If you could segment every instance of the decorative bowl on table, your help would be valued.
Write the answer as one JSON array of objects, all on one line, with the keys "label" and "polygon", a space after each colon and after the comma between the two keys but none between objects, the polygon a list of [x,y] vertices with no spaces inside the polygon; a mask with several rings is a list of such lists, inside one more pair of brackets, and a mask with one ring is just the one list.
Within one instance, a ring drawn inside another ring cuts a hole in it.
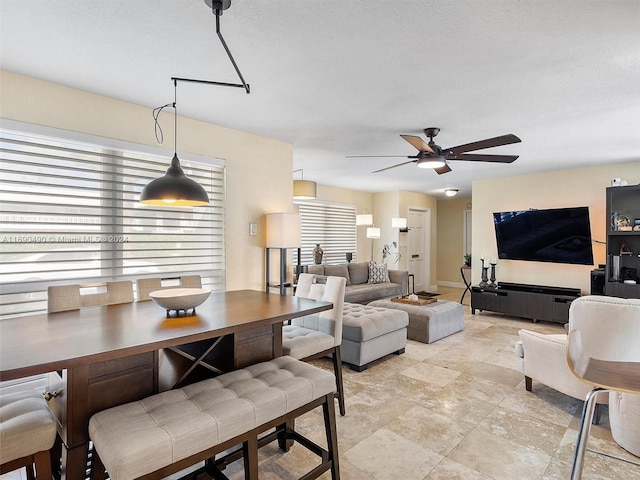
[{"label": "decorative bowl on table", "polygon": [[166,309],[168,315],[172,310],[177,312],[184,311],[186,315],[188,310],[192,310],[192,314],[195,314],[196,307],[202,304],[210,295],[211,291],[206,289],[198,288],[170,288],[168,289],[163,289],[150,292],[149,295],[155,303]]}]

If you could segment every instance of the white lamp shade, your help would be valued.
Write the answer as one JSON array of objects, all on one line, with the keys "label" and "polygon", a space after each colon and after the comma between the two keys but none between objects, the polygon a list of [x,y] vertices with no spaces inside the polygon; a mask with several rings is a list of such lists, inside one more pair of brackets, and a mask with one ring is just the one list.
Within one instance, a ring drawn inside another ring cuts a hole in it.
[{"label": "white lamp shade", "polygon": [[369,226],[373,225],[373,218],[372,214],[358,214],[360,215],[356,215],[356,225],[359,226]]},{"label": "white lamp shade", "polygon": [[405,218],[400,217],[396,218],[392,218],[392,228],[398,228],[402,229],[407,228],[407,219]]},{"label": "white lamp shade", "polygon": [[269,248],[299,248],[301,245],[301,218],[299,214],[287,213],[276,213],[266,215],[266,246]]},{"label": "white lamp shade", "polygon": [[367,228],[367,238],[380,238],[380,228],[374,227],[371,227]]},{"label": "white lamp shade", "polygon": [[293,185],[293,199],[315,199],[316,195],[317,187],[316,182],[312,181],[304,180],[294,180]]}]

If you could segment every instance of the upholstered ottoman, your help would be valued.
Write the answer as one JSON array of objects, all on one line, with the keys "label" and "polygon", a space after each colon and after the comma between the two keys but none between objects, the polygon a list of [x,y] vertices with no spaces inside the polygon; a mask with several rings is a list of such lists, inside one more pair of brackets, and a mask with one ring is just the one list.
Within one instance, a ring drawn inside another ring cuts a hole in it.
[{"label": "upholstered ottoman", "polygon": [[409,317],[408,334],[409,339],[425,343],[431,343],[464,329],[464,308],[462,304],[455,302],[443,300],[439,300],[433,303],[422,306],[400,303],[385,299],[372,302],[368,306],[382,307],[407,312]]},{"label": "upholstered ottoman", "polygon": [[357,371],[364,371],[370,362],[392,353],[403,354],[405,349],[407,337],[407,326],[410,318],[406,312],[353,303],[344,302],[343,313],[343,324],[341,354],[343,362],[349,364],[350,368]]}]

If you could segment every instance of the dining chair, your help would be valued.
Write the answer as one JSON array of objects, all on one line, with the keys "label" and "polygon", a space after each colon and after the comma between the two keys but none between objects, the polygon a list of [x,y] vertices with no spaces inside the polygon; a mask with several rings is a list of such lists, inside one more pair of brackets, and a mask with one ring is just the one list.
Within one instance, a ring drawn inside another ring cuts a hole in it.
[{"label": "dining chair", "polygon": [[331,355],[336,379],[336,398],[338,398],[339,410],[342,416],[346,414],[344,395],[340,347],[342,340],[342,328],[344,296],[346,281],[345,277],[330,276],[326,277],[326,284],[315,283],[315,274],[302,273],[299,277],[295,295],[297,297],[333,302],[333,309],[316,314],[293,319],[290,325],[283,325],[283,355],[289,355],[300,360],[307,361]]},{"label": "dining chair", "polygon": [[116,281],[112,282],[107,282],[87,284],[78,284],[49,286],[47,300],[49,313],[73,310],[93,306],[98,306],[133,302],[133,285],[131,281]]},{"label": "dining chair", "polygon": [[[575,480],[582,478],[582,474],[590,429],[598,392],[610,392],[609,404],[614,403],[616,394],[630,395],[635,398],[640,392],[640,311],[640,299],[627,299],[599,296],[583,296],[571,302],[569,314],[569,329],[566,353],[569,368],[577,378],[592,386],[592,390],[587,394],[583,408],[570,479]],[[618,441],[623,432],[614,432],[613,425],[628,429],[624,438],[640,439],[640,422],[631,420],[633,415],[638,419],[638,412],[625,412],[629,414],[626,422],[620,422],[616,419],[611,419],[613,440]],[[622,445],[624,449],[640,449],[640,445]],[[618,415],[622,412],[610,410],[610,415]]]},{"label": "dining chair", "polygon": [[[169,277],[164,278],[158,277],[137,279],[137,295],[138,301],[143,301],[152,299],[148,294],[154,291],[171,288],[202,288],[201,278],[200,275],[187,275],[189,276]],[[176,280],[178,284],[174,284]]]},{"label": "dining chair", "polygon": [[52,478],[51,450],[54,445],[57,433],[55,420],[42,395],[35,390],[26,390],[7,394],[0,396],[0,462],[0,474],[8,473],[21,468],[26,468],[26,479],[31,480]]}]

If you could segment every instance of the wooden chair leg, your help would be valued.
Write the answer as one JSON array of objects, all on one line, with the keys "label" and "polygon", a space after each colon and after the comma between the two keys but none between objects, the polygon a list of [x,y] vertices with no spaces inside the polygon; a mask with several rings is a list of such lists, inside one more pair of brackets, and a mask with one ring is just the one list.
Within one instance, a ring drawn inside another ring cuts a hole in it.
[{"label": "wooden chair leg", "polygon": [[327,448],[332,465],[331,468],[331,476],[332,480],[340,480],[339,465],[339,460],[336,423],[335,414],[334,400],[330,395],[328,397],[323,405],[323,412],[327,444]]},{"label": "wooden chair leg", "polygon": [[[41,480],[47,480],[52,479],[52,473],[50,452],[47,450],[45,451],[41,451],[34,454],[34,462],[36,473],[36,477]],[[31,470],[31,468],[28,468],[27,471]]]},{"label": "wooden chair leg", "polygon": [[245,480],[258,480],[258,446],[257,437],[252,437],[243,443],[243,452],[244,466]]},{"label": "wooden chair leg", "polygon": [[344,416],[346,412],[344,393],[342,370],[342,365],[340,347],[339,345],[335,347],[332,357],[333,357],[334,372],[336,379],[337,395],[339,407],[340,415]]}]

